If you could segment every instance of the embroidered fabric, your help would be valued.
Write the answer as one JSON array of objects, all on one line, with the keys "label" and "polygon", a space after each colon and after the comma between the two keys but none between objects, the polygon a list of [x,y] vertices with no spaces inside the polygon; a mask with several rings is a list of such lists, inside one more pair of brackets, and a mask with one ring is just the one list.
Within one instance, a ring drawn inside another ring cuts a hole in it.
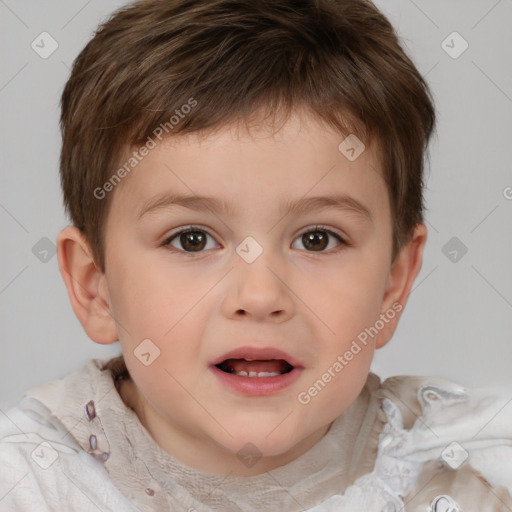
[{"label": "embroidered fabric", "polygon": [[[66,495],[70,510],[95,510],[98,502],[104,511],[172,509],[181,511],[232,510],[261,510],[279,501],[279,510],[305,510],[309,512],[382,512],[428,510],[442,512],[463,510],[457,503],[458,498],[437,492],[422,502],[422,508],[408,508],[425,466],[434,463],[455,475],[469,467],[487,480],[491,494],[499,486],[512,492],[512,400],[508,391],[469,391],[449,382],[438,384],[438,379],[396,377],[380,385],[372,375],[360,405],[337,420],[326,437],[303,457],[266,475],[227,479],[188,468],[160,450],[131,411],[126,409],[116,392],[111,378],[103,371],[101,362],[95,361],[86,366],[83,371],[62,381],[52,381],[40,386],[25,398],[21,405],[8,413],[10,421],[0,421],[0,498],[0,511],[61,510],[59,496]],[[510,495],[498,494],[498,506],[487,504],[489,495],[479,492],[485,506],[477,510],[504,511]],[[376,449],[358,449],[369,444],[375,440]],[[346,446],[354,447],[354,453],[343,451]],[[466,495],[471,488],[464,484],[462,490]],[[341,479],[354,483],[346,487]],[[309,508],[300,506],[309,499]],[[331,495],[337,487],[341,493]]]},{"label": "embroidered fabric", "polygon": [[[49,434],[42,423],[53,422],[58,429],[49,442],[65,439],[79,446],[77,456],[64,457],[61,453],[54,463],[42,472],[29,455],[38,446],[24,438],[18,443],[3,442],[2,438],[13,434],[14,424],[0,417],[0,495],[10,493],[0,504],[0,510],[18,511],[18,504],[30,500],[22,510],[46,510],[42,504],[51,504],[47,510],[63,510],[58,498],[74,496],[81,506],[69,510],[94,510],[94,504],[85,502],[87,496],[110,497],[122,494],[127,502],[141,511],[170,510],[185,512],[205,512],[213,510],[226,510],[241,512],[278,509],[289,512],[301,511],[325,500],[338,490],[342,492],[360,474],[368,472],[372,467],[384,418],[378,394],[380,380],[372,374],[356,402],[332,424],[328,434],[306,453],[282,467],[250,477],[238,477],[207,473],[185,465],[160,448],[144,428],[134,412],[124,404],[116,389],[110,371],[105,371],[105,361],[95,360],[61,380],[44,383],[29,391],[24,400],[24,413],[17,406],[15,420],[24,432],[39,432],[41,441]],[[104,498],[93,499],[104,512],[125,511],[129,507],[107,508]],[[26,413],[36,405],[40,408],[41,422],[31,422]],[[4,479],[3,460],[12,461],[12,478]],[[15,484],[28,473],[27,479],[22,481],[29,491]],[[80,489],[70,482],[65,475],[73,476]],[[94,490],[88,488],[95,482]],[[27,419],[23,424],[19,417]]]},{"label": "embroidered fabric", "polygon": [[[472,466],[480,472],[491,485],[504,487],[512,494],[512,406],[507,407],[512,401],[507,390],[483,390],[471,392],[454,384],[439,386],[429,384],[420,387],[417,393],[422,412],[410,430],[404,429],[401,411],[393,401],[387,398],[383,400],[382,406],[388,420],[380,435],[377,456],[374,469],[371,473],[360,478],[342,495],[336,495],[316,507],[310,508],[307,512],[347,512],[358,510],[369,512],[395,512],[407,510],[405,500],[415,489],[422,464],[429,461],[438,461],[455,471],[470,461]],[[460,510],[453,497],[441,495],[432,500],[430,510],[455,512]]]}]

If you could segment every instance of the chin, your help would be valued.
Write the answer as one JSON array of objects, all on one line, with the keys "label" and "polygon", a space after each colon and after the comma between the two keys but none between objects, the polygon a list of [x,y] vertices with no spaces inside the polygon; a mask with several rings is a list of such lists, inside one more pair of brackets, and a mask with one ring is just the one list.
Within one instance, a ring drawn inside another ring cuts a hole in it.
[{"label": "chin", "polygon": [[272,429],[280,423],[276,422],[274,427],[269,429],[268,424],[262,425],[258,428],[253,427],[249,429],[245,428],[241,428],[236,431],[230,430],[230,433],[234,436],[223,440],[227,443],[222,443],[224,447],[238,456],[242,456],[246,454],[262,457],[277,457],[282,456],[293,450],[305,439],[298,431],[293,434],[288,430],[279,431],[279,426],[273,432]]}]

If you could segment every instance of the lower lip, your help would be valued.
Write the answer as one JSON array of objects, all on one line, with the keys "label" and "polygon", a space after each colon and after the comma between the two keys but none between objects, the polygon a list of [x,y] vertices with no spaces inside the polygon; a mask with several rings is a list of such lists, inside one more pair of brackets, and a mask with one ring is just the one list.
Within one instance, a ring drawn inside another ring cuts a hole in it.
[{"label": "lower lip", "polygon": [[274,394],[284,389],[294,383],[298,378],[302,372],[303,368],[295,368],[289,372],[279,376],[269,377],[246,377],[224,372],[215,366],[211,366],[210,369],[224,385],[238,392],[248,395],[269,395]]}]

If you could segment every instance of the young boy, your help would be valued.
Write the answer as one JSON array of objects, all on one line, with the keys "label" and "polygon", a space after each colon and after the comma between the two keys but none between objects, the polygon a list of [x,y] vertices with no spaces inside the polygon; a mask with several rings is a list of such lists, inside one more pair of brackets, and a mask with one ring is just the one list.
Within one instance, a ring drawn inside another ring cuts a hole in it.
[{"label": "young boy", "polygon": [[80,371],[33,388],[0,422],[0,511],[141,511],[158,510],[195,511],[399,511],[512,510],[512,415],[506,393],[468,390],[437,378],[396,377],[383,382],[369,372],[373,352],[390,341],[419,270],[427,234],[423,221],[422,176],[424,156],[434,125],[434,111],[426,84],[404,52],[390,24],[368,0],[309,1],[147,0],[125,7],[103,25],[78,57],[62,96],[62,134],[61,174],[65,204],[73,222],[58,238],[59,264],[75,312],[90,338],[105,345],[119,340],[123,356],[109,361],[92,360]]}]

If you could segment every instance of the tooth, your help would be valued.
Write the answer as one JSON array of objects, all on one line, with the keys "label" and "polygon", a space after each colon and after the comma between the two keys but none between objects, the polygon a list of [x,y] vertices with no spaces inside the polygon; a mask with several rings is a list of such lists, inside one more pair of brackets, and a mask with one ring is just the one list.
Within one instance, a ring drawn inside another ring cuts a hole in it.
[{"label": "tooth", "polygon": [[237,372],[234,372],[236,375],[241,376],[253,378],[262,377],[272,377],[281,375],[281,373],[279,372],[255,372],[253,371],[248,373],[245,371],[241,371]]}]

